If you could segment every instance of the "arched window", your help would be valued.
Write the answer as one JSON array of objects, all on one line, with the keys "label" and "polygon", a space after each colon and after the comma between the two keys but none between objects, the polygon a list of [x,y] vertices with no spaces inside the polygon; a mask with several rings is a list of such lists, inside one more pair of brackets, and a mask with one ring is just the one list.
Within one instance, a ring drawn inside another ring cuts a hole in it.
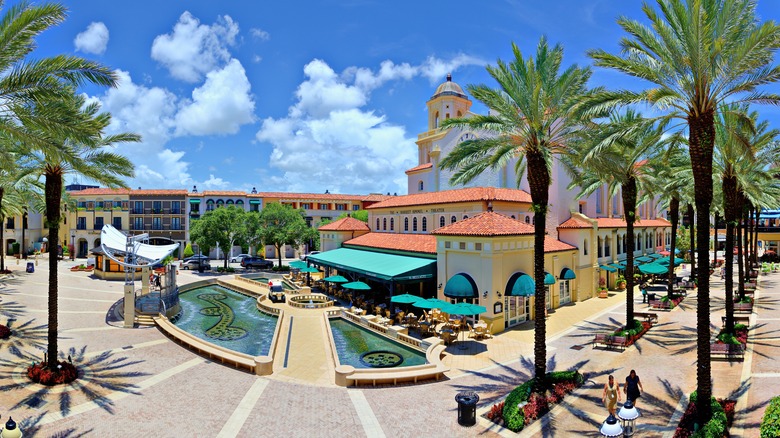
[{"label": "arched window", "polygon": [[387,219],[385,218],[384,217],[382,222],[383,224],[383,231],[386,231],[387,229]]},{"label": "arched window", "polygon": [[404,220],[404,231],[407,232],[409,231],[409,221],[408,217],[405,217]]},{"label": "arched window", "polygon": [[586,239],[584,239],[583,244],[583,255],[588,255],[588,240]]},{"label": "arched window", "polygon": [[227,205],[231,205],[235,203],[234,202],[232,199],[228,199],[226,202]]},{"label": "arched window", "polygon": [[427,230],[427,219],[428,218],[424,217],[422,219],[422,232],[426,232]]},{"label": "arched window", "polygon": [[378,217],[376,220],[376,231],[379,231],[380,229],[380,220]]},{"label": "arched window", "polygon": [[441,216],[440,218],[439,225],[440,227],[444,227],[446,222],[444,216]]},{"label": "arched window", "polygon": [[526,224],[530,224],[530,216],[526,215],[525,218],[525,222]]},{"label": "arched window", "polygon": [[422,192],[424,189],[424,184],[422,180],[420,182],[419,180],[418,186],[418,190]]},{"label": "arched window", "polygon": [[468,219],[468,215],[464,215],[463,217],[463,221],[464,220]]},{"label": "arched window", "polygon": [[618,255],[622,253],[621,242],[622,241],[621,236],[618,235],[616,241],[617,239],[617,253]]},{"label": "arched window", "polygon": [[600,259],[602,256],[602,241],[601,237],[597,237],[597,244],[598,248],[597,255]]},{"label": "arched window", "polygon": [[512,220],[513,219],[516,219],[516,216],[515,215],[511,215]]},{"label": "arched window", "polygon": [[535,216],[533,216],[531,220],[533,226],[534,224],[535,226]]},{"label": "arched window", "polygon": [[418,225],[418,221],[416,217],[413,218],[412,227],[412,231],[415,232],[417,231]]},{"label": "arched window", "polygon": [[452,215],[454,216],[451,216],[451,224],[454,224],[456,221],[456,216]]},{"label": "arched window", "polygon": [[390,218],[390,231],[394,231],[394,218]]},{"label": "arched window", "polygon": [[434,128],[438,128],[439,126],[439,113],[437,112],[435,113],[434,122]]},{"label": "arched window", "polygon": [[604,255],[607,257],[611,256],[610,239],[611,241],[610,237],[606,237],[605,240],[605,244]]}]

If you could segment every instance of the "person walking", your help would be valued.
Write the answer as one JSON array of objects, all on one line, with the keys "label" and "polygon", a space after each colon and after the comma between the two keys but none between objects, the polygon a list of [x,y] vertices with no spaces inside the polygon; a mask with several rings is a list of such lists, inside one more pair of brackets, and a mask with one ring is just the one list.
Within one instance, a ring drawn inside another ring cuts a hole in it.
[{"label": "person walking", "polygon": [[605,384],[604,387],[602,399],[604,403],[610,414],[614,416],[616,413],[616,405],[620,398],[619,385],[614,380],[613,375],[609,375],[608,379],[608,383]]},{"label": "person walking", "polygon": [[643,282],[640,287],[640,289],[642,296],[643,300],[642,303],[644,303],[648,302],[647,299],[647,289],[648,285],[647,282]]},{"label": "person walking", "polygon": [[636,373],[635,370],[631,370],[629,375],[626,378],[626,382],[624,386],[624,393],[626,394],[626,398],[630,401],[636,406],[636,401],[641,395],[640,389],[643,393],[643,387],[640,379]]}]

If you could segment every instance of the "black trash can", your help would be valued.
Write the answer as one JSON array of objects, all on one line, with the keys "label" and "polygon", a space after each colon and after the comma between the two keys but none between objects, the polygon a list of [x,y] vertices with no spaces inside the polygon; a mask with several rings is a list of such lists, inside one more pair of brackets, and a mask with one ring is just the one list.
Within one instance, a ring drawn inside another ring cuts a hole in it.
[{"label": "black trash can", "polygon": [[27,262],[26,265],[26,272],[29,273],[33,273],[34,271],[34,263],[32,262]]},{"label": "black trash can", "polygon": [[458,404],[458,423],[462,426],[470,427],[476,425],[476,406],[480,396],[475,392],[461,392],[456,395],[455,399]]}]

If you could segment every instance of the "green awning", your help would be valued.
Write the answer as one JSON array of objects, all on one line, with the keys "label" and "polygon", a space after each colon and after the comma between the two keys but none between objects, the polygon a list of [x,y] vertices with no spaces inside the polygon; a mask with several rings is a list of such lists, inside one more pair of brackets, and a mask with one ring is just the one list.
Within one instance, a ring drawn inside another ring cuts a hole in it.
[{"label": "green awning", "polygon": [[608,265],[600,265],[599,268],[608,272],[615,272],[618,270]]},{"label": "green awning", "polygon": [[192,204],[198,204],[202,201],[199,199],[191,199],[188,201]]},{"label": "green awning", "polygon": [[575,272],[568,268],[563,268],[560,275],[560,279],[565,280],[571,280],[576,279],[576,277]]},{"label": "green awning", "polygon": [[260,200],[254,199],[250,199],[249,202],[249,204],[260,204],[261,202]]},{"label": "green awning", "polygon": [[517,272],[512,275],[507,283],[505,291],[505,296],[533,296],[535,293],[535,282],[530,276],[522,272]]},{"label": "green awning", "polygon": [[663,255],[656,253],[652,253],[654,254],[649,254],[648,256],[654,259],[658,259],[664,257]]},{"label": "green awning", "polygon": [[668,272],[668,268],[657,263],[647,263],[649,264],[639,265],[639,269],[643,274],[652,275],[661,275]]},{"label": "green awning", "polygon": [[302,269],[307,267],[308,266],[306,262],[298,260],[296,260],[289,263],[289,266],[294,269]]},{"label": "green awning", "polygon": [[545,272],[544,283],[544,285],[555,285],[556,281],[555,277],[549,273],[547,272]]},{"label": "green awning", "polygon": [[308,256],[307,260],[317,265],[333,267],[341,271],[347,271],[375,279],[389,281],[403,281],[431,279],[435,277],[436,269],[436,260],[432,259],[413,257],[359,250],[348,248],[340,248]]},{"label": "green awning", "polygon": [[[662,264],[660,265],[668,266],[670,262],[670,257],[665,257],[656,261],[658,262],[656,263]],[[674,259],[674,266],[676,267],[683,263],[684,259],[676,257]]]},{"label": "green awning", "polygon": [[467,274],[456,274],[447,281],[444,290],[444,296],[451,298],[479,298],[479,293],[476,284],[472,278]]},{"label": "green awning", "polygon": [[617,270],[625,270],[625,265],[622,265],[613,263],[608,265],[606,265],[614,268]]},{"label": "green awning", "polygon": [[648,263],[653,261],[653,259],[649,257],[643,256],[642,257],[638,257],[634,260],[644,263]]}]

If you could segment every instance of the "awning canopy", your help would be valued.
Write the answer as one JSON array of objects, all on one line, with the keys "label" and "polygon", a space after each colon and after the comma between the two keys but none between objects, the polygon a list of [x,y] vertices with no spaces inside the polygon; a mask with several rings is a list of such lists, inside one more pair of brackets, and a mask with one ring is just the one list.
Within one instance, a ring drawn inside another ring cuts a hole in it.
[{"label": "awning canopy", "polygon": [[[139,241],[141,236],[129,237],[110,225],[106,224],[101,230],[101,250],[110,258],[121,265],[127,267],[136,267],[144,265],[152,265],[158,263],[179,247],[178,243],[167,245],[152,245]],[[130,246],[131,254],[135,255],[135,260],[125,257],[125,261],[120,261],[114,257],[121,254],[124,258],[128,251],[128,238],[130,241]]]},{"label": "awning canopy", "polygon": [[613,263],[611,264],[607,265],[614,268],[617,270],[625,270],[625,265],[622,265]]},{"label": "awning canopy", "polygon": [[657,263],[647,263],[649,264],[639,265],[639,269],[643,274],[652,275],[661,275],[668,272],[668,267],[664,266]]},{"label": "awning canopy", "polygon": [[648,263],[653,261],[653,258],[644,256],[640,257],[638,257],[634,260],[644,263]]},{"label": "awning canopy", "polygon": [[478,298],[479,292],[475,282],[468,274],[459,273],[453,276],[448,280],[444,289],[444,296],[451,298]]},{"label": "awning canopy", "polygon": [[533,296],[535,292],[535,283],[532,277],[522,272],[517,272],[512,275],[507,283],[505,294],[507,296]]},{"label": "awning canopy", "polygon": [[260,204],[261,202],[260,200],[254,199],[250,199],[249,202],[249,204]]},{"label": "awning canopy", "polygon": [[648,256],[654,259],[658,259],[663,257],[663,255],[656,253],[652,253],[654,254],[649,254]]},{"label": "awning canopy", "polygon": [[348,271],[374,279],[389,281],[400,281],[423,280],[434,278],[436,270],[436,260],[431,259],[397,255],[345,248],[340,248],[308,256],[307,261],[317,265],[333,267],[341,271]]},{"label": "awning canopy", "polygon": [[188,201],[192,204],[198,204],[202,201],[201,200],[196,198],[192,198]]},{"label": "awning canopy", "polygon": [[599,268],[608,272],[615,272],[618,270],[608,265],[600,265]]},{"label": "awning canopy", "polygon": [[575,272],[568,268],[563,268],[560,274],[560,279],[565,280],[571,280],[576,279],[576,277]]},{"label": "awning canopy", "polygon": [[544,284],[545,285],[555,285],[556,281],[555,277],[551,274],[545,271]]}]

